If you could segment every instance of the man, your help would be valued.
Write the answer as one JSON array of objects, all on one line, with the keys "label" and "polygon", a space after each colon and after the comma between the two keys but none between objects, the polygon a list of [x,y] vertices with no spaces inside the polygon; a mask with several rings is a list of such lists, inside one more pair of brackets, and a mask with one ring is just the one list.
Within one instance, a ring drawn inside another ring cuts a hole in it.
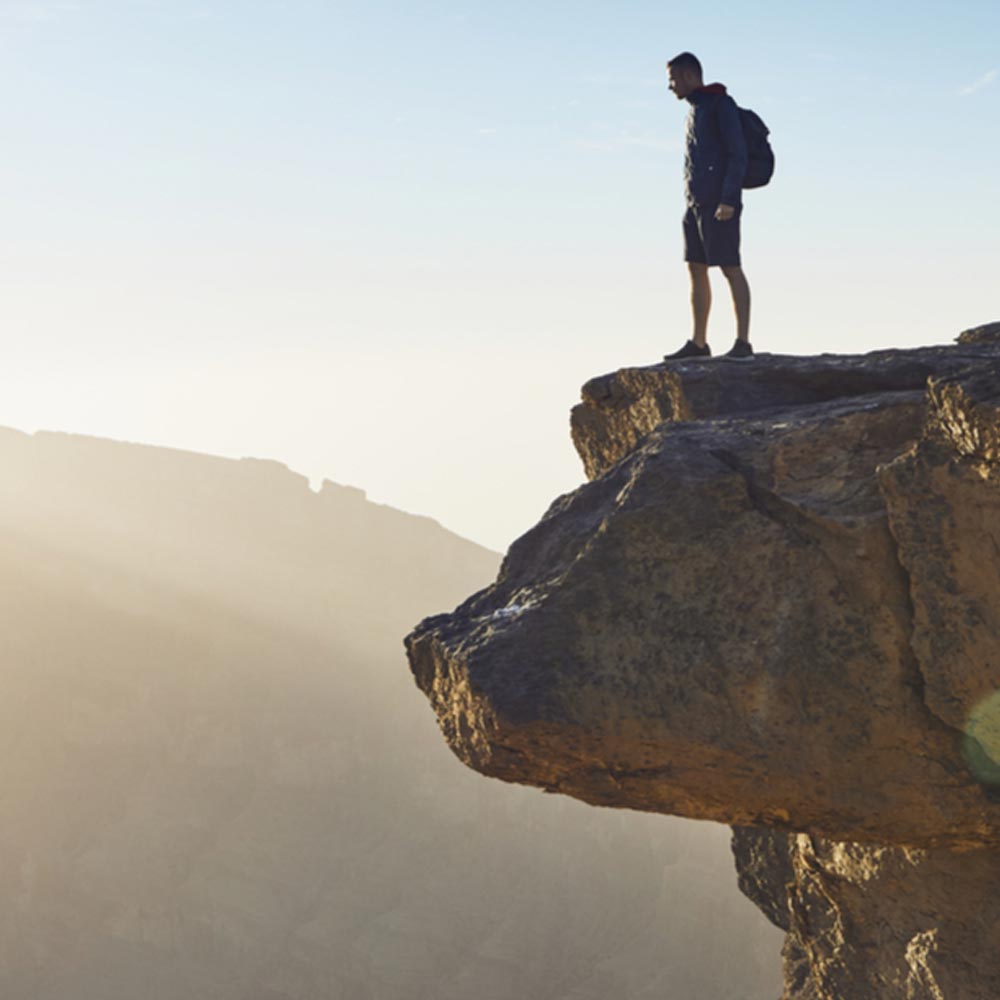
[{"label": "man", "polygon": [[688,205],[683,224],[685,257],[690,272],[693,321],[693,337],[679,350],[664,360],[694,359],[712,356],[707,341],[707,323],[712,300],[708,268],[719,266],[730,286],[737,322],[737,340],[725,357],[742,361],[754,356],[749,340],[750,288],[741,266],[740,245],[741,190],[747,163],[747,150],[738,109],[722,84],[704,85],[701,63],[694,55],[685,51],[667,63],[669,88],[679,100],[687,100],[691,104],[686,131],[685,180]]}]

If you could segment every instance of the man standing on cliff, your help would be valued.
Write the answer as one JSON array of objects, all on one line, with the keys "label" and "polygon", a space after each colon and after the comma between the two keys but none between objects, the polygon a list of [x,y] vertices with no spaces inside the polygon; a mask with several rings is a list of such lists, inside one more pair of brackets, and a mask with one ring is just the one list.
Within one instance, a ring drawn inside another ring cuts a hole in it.
[{"label": "man standing on cliff", "polygon": [[740,263],[740,220],[742,212],[742,183],[747,165],[747,149],[738,108],[722,84],[704,85],[701,63],[692,53],[684,52],[666,63],[670,89],[679,100],[687,100],[691,105],[687,122],[685,164],[687,208],[683,223],[685,258],[690,272],[693,335],[678,352],[665,356],[665,361],[711,357],[707,339],[707,324],[712,300],[708,268],[720,267],[730,287],[736,315],[738,339],[724,358],[740,360],[752,359],[753,351],[749,341],[750,289]]}]

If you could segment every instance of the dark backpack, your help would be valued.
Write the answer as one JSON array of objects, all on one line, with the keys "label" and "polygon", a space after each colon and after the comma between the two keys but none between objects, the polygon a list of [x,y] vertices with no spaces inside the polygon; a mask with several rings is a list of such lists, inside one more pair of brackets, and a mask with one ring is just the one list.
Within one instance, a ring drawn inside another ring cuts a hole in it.
[{"label": "dark backpack", "polygon": [[768,184],[773,174],[775,162],[774,154],[768,139],[769,129],[758,115],[750,109],[738,108],[748,153],[748,163],[742,184],[742,188],[757,188]]}]

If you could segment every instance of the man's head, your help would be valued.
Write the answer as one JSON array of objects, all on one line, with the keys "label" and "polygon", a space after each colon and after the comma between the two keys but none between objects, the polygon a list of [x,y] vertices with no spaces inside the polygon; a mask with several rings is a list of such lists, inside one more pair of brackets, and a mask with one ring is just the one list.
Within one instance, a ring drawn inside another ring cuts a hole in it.
[{"label": "man's head", "polygon": [[684,99],[697,89],[703,85],[703,73],[700,61],[691,52],[683,52],[667,62],[668,88],[680,99]]}]

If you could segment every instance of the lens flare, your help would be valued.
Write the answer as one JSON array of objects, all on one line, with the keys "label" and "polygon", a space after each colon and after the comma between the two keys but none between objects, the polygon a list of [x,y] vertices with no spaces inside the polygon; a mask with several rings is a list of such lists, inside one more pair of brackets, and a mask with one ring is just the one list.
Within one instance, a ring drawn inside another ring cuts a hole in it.
[{"label": "lens flare", "polygon": [[997,691],[979,702],[970,713],[965,728],[963,743],[963,754],[971,771],[980,782],[993,785],[1000,785],[1000,691]]}]

